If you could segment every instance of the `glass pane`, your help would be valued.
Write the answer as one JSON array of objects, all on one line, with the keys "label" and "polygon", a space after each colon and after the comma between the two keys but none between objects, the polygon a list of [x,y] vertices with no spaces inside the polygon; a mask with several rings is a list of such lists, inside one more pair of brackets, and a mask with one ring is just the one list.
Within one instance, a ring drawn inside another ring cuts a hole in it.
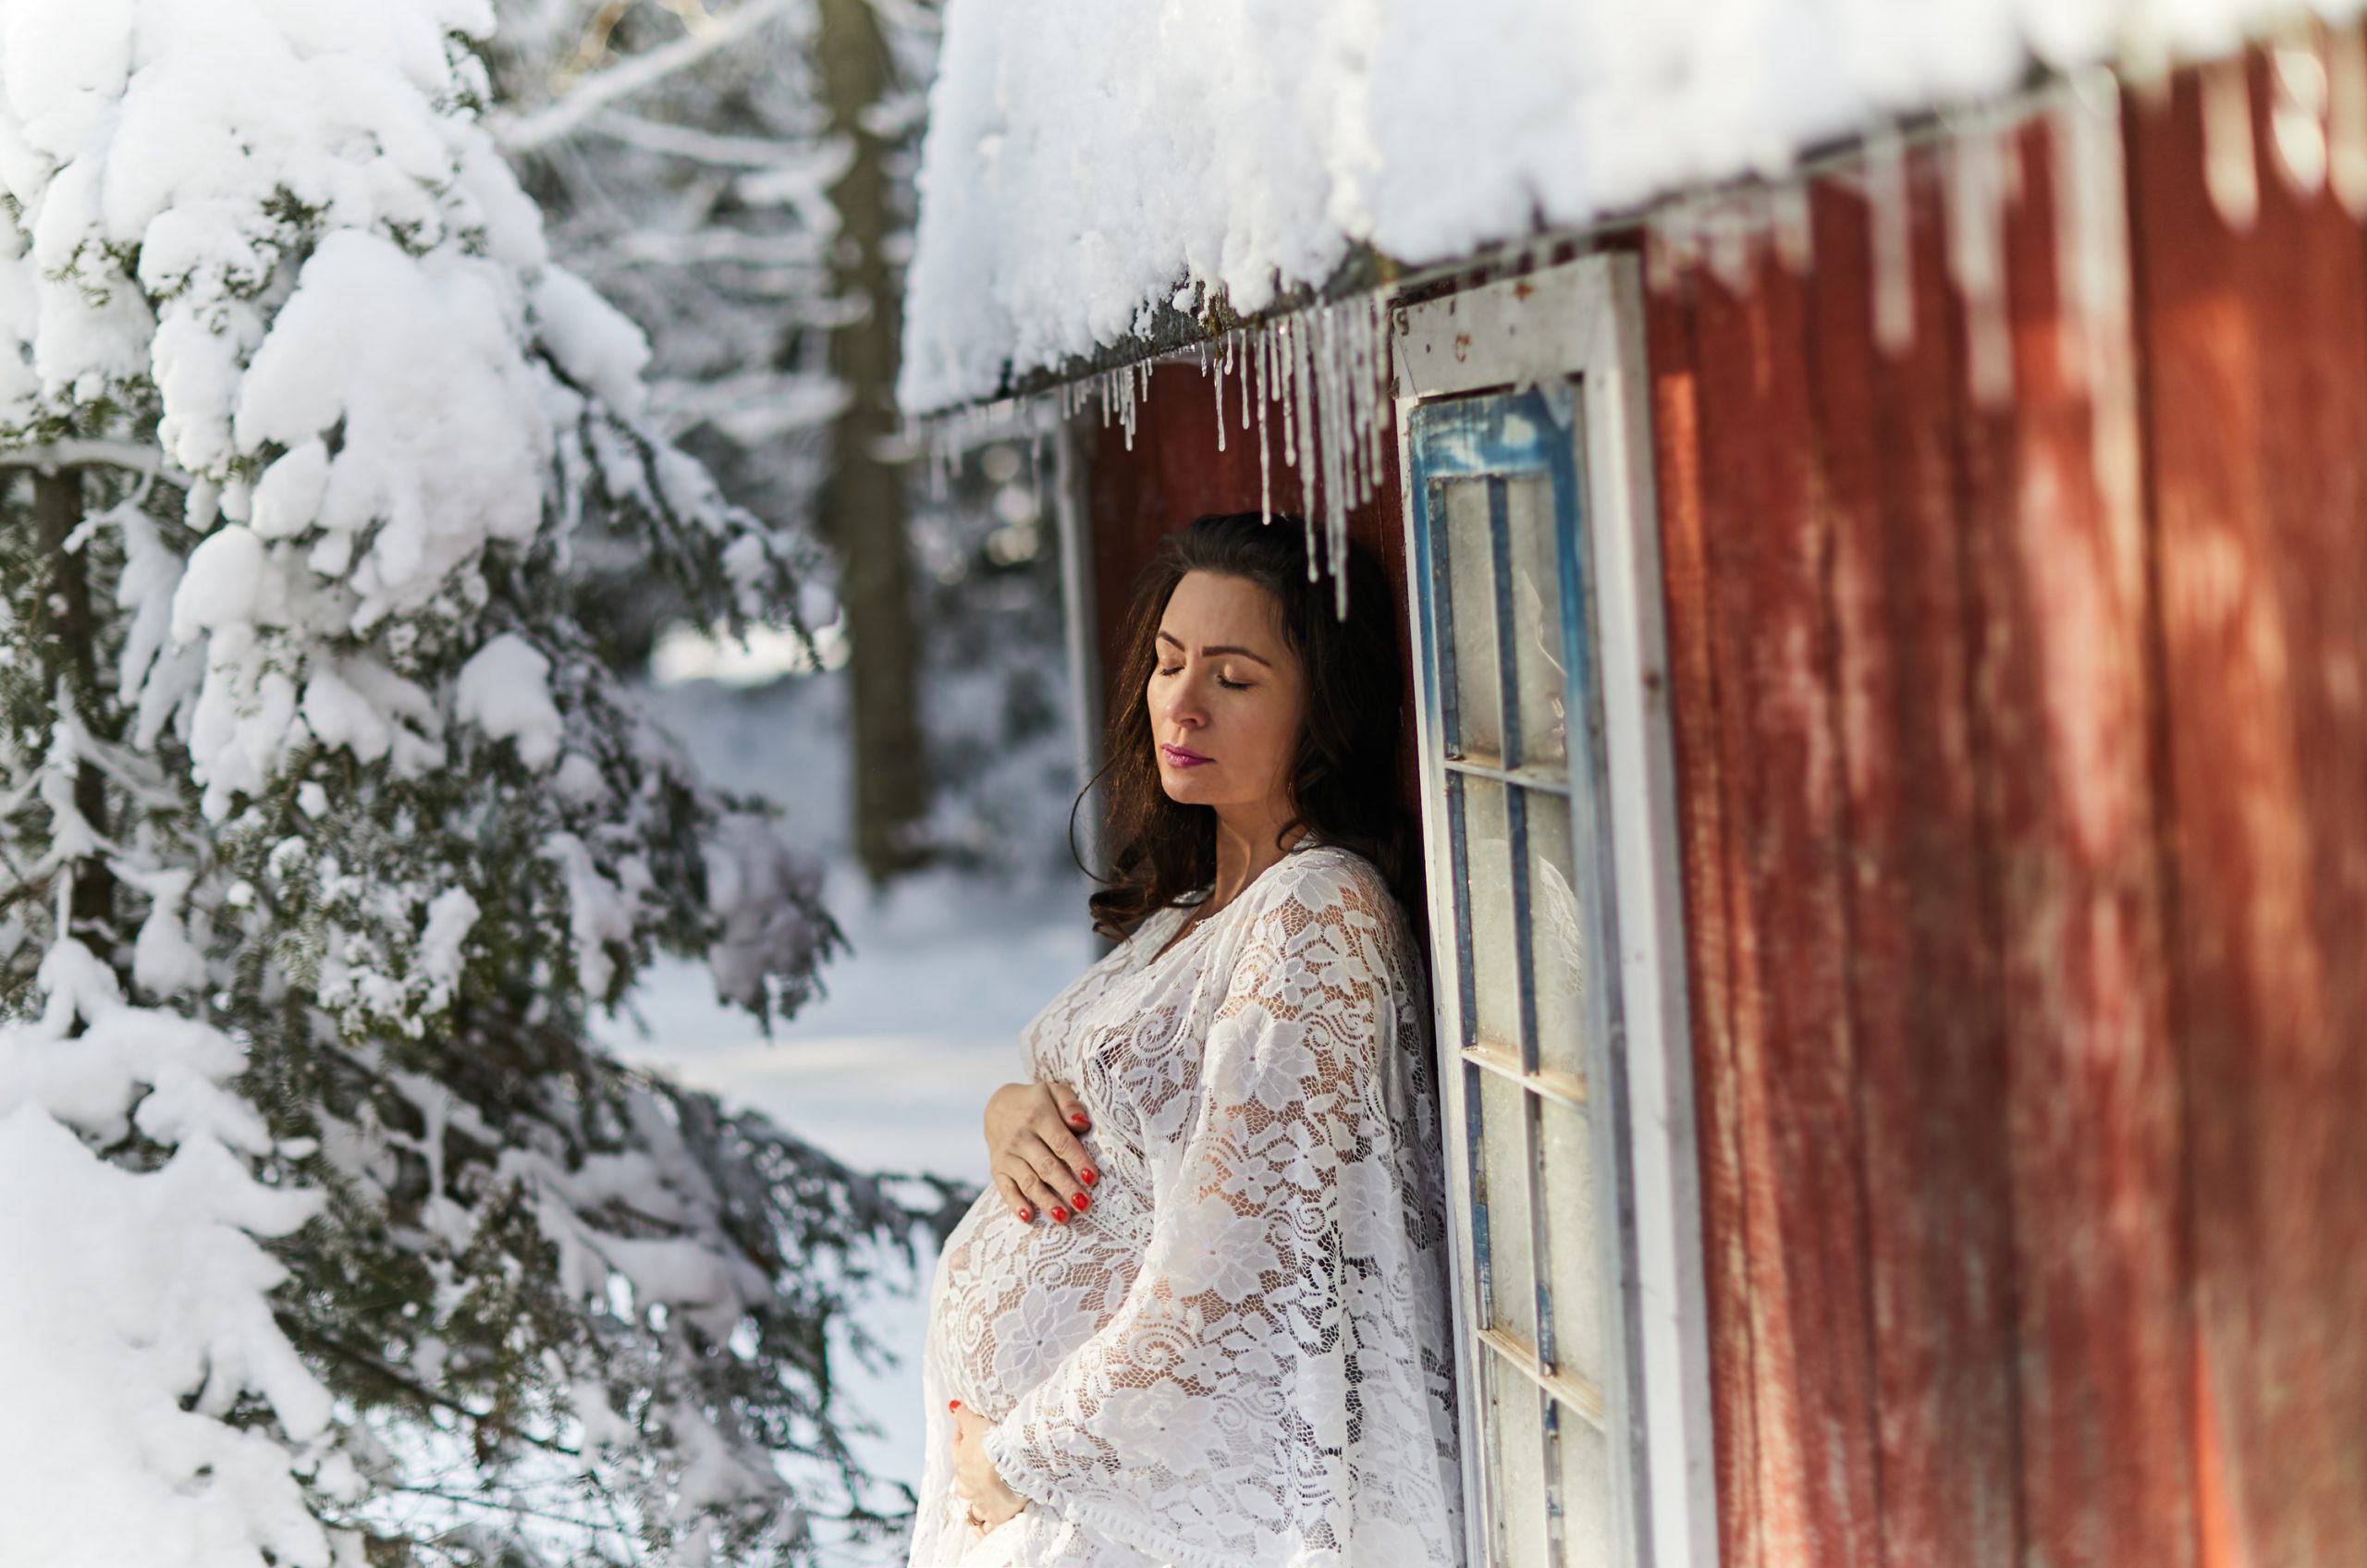
[{"label": "glass pane", "polygon": [[1521,758],[1523,765],[1565,767],[1569,754],[1568,691],[1559,542],[1550,479],[1533,477],[1508,482],[1506,494],[1511,579],[1510,594]]},{"label": "glass pane", "polygon": [[1612,1503],[1609,1449],[1604,1436],[1576,1409],[1559,1405],[1553,1413],[1559,1433],[1558,1452],[1564,1562],[1567,1568],[1617,1568],[1613,1547],[1617,1532]]},{"label": "glass pane", "polygon": [[1464,756],[1493,763],[1503,753],[1493,557],[1487,480],[1463,480],[1443,483],[1440,508],[1451,602],[1453,680],[1457,708],[1457,734],[1451,741]]},{"label": "glass pane", "polygon": [[1456,780],[1463,802],[1474,996],[1474,1023],[1478,1042],[1495,1048],[1515,1062],[1521,1059],[1518,955],[1505,786],[1492,780],[1465,776]]},{"label": "glass pane", "polygon": [[1528,1346],[1536,1345],[1536,1294],[1529,1200],[1530,1170],[1524,1124],[1524,1093],[1518,1084],[1489,1072],[1476,1073],[1480,1089],[1482,1121],[1480,1167],[1485,1183],[1484,1202],[1488,1210],[1489,1273],[1492,1302],[1491,1325]]},{"label": "glass pane", "polygon": [[1591,1129],[1583,1112],[1547,1098],[1539,1102],[1543,1202],[1548,1218],[1546,1274],[1553,1317],[1553,1356],[1556,1369],[1602,1386],[1605,1379],[1604,1292],[1600,1280],[1599,1220]]},{"label": "glass pane", "polygon": [[1548,1514],[1540,1394],[1532,1381],[1498,1359],[1490,1368],[1494,1390],[1497,1492],[1495,1499],[1502,1562],[1509,1568],[1543,1568],[1549,1562],[1546,1544]]},{"label": "glass pane", "polygon": [[1567,798],[1530,791],[1527,798],[1527,845],[1528,853],[1529,933],[1535,983],[1539,1067],[1585,1080],[1584,1001],[1588,982],[1585,913],[1572,846],[1571,803]]}]

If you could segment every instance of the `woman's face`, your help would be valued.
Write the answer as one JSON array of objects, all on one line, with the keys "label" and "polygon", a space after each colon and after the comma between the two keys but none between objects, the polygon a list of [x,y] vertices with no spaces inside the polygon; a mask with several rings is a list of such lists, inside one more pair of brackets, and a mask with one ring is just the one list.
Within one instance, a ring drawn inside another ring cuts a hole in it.
[{"label": "woman's face", "polygon": [[1168,796],[1180,803],[1209,806],[1247,827],[1270,817],[1277,827],[1289,817],[1289,780],[1306,715],[1306,682],[1301,664],[1282,635],[1278,605],[1266,590],[1244,579],[1198,570],[1184,574],[1169,599],[1158,631],[1157,655],[1146,694],[1159,777]]}]

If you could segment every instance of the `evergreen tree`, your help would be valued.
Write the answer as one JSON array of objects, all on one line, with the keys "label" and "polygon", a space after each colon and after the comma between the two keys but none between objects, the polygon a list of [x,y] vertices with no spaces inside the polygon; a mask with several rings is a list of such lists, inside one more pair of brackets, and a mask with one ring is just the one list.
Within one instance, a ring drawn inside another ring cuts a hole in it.
[{"label": "evergreen tree", "polygon": [[[619,0],[547,0],[517,8],[490,57],[507,110],[497,134],[550,217],[553,250],[659,337],[653,411],[752,508],[776,520],[810,523],[831,548],[848,655],[851,838],[857,859],[877,883],[928,859],[931,771],[921,714],[922,649],[907,525],[913,466],[899,439],[894,400],[902,256],[913,224],[912,170],[937,31],[932,0],[742,0],[728,10]],[[640,621],[687,615],[623,577],[615,591],[639,606]]]},{"label": "evergreen tree", "polygon": [[[0,356],[0,1173],[54,1197],[0,1224],[0,1308],[32,1329],[0,1344],[0,1393],[56,1392],[55,1464],[112,1466],[81,1488],[122,1500],[111,1518],[67,1523],[0,1509],[0,1562],[102,1561],[106,1535],[195,1541],[202,1562],[795,1562],[819,1513],[877,1525],[880,1502],[846,1454],[832,1402],[831,1333],[848,1293],[910,1243],[917,1207],[779,1132],[603,1056],[584,1028],[659,950],[705,956],[721,992],[766,1021],[798,1004],[835,940],[812,864],[779,841],[763,809],[708,789],[610,673],[620,627],[577,552],[619,550],[702,621],[797,625],[811,547],[735,507],[646,414],[644,337],[548,254],[539,217],[484,129],[485,0],[0,0],[0,323],[19,350]],[[47,1308],[81,1290],[106,1304],[94,1317]]]}]

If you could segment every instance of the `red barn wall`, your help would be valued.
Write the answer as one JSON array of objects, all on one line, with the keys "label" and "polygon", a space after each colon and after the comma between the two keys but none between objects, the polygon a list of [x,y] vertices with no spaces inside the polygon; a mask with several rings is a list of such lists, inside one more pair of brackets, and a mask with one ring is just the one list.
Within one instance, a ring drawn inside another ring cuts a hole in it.
[{"label": "red barn wall", "polygon": [[2253,61],[2260,214],[2249,233],[2229,229],[2206,197],[2197,80],[2124,107],[2134,364],[2101,374],[2081,349],[2079,297],[2057,274],[2063,146],[2042,118],[2016,133],[2021,180],[2002,229],[2012,396],[1986,404],[1969,393],[1973,310],[1951,280],[1941,149],[1908,159],[1913,338],[1903,353],[1876,347],[1873,218],[1856,175],[1821,179],[1809,196],[1812,266],[1799,272],[1762,248],[1741,280],[1697,265],[1648,300],[1674,692],[1708,1247],[1723,1561],[1732,1568],[2367,1564],[2367,1143],[2349,1128],[2367,1099],[2367,246],[2332,196],[2294,197],[2271,162],[2265,78]]},{"label": "red barn wall", "polygon": [[[2012,132],[2019,189],[2003,208],[2003,337],[1981,337],[1952,272],[1944,146],[1906,156],[1912,336],[1899,352],[1877,346],[1874,216],[1855,171],[1811,186],[1805,269],[1760,246],[1742,278],[1694,264],[1649,294],[1648,335],[1675,720],[1708,1267],[1722,1561],[1730,1568],[2355,1568],[2367,1562],[2367,1139],[2352,1131],[2367,1096],[2367,235],[2330,195],[2295,196],[2275,166],[2265,67],[2250,61],[2259,215],[2232,230],[2205,192],[2200,87],[2190,72],[2122,107],[2131,304],[2126,363],[2096,374],[2055,231],[2065,148],[2044,116]],[[1218,453],[1210,386],[1189,365],[1157,370],[1131,453],[1118,427],[1086,431],[1087,499],[1105,670],[1138,573],[1159,537],[1200,513],[1258,506],[1258,453],[1227,386],[1228,450]],[[1392,444],[1385,490],[1353,523],[1389,565],[1403,630],[1403,527]],[[1986,401],[1970,391],[1977,342],[2003,342],[2013,392]],[[1301,505],[1275,442],[1273,505]]]}]

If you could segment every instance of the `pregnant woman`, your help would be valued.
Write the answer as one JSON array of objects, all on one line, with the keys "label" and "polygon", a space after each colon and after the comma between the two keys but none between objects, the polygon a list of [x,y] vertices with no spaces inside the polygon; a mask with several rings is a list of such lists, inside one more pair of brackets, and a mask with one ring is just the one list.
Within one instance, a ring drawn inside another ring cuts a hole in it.
[{"label": "pregnant woman", "polygon": [[931,1424],[914,1568],[1405,1568],[1462,1560],[1436,1088],[1420,958],[1396,892],[1407,835],[1397,787],[1401,684],[1386,582],[1362,551],[1352,559],[1350,615],[1335,619],[1330,584],[1310,584],[1301,526],[1244,514],[1201,520],[1165,545],[1136,604],[1110,749],[1111,879],[1091,900],[1097,926],[1120,943],[1047,1007],[1022,1039],[1030,1082],[999,1090],[985,1115],[995,1182],[949,1238],[933,1291],[925,1369]]}]

